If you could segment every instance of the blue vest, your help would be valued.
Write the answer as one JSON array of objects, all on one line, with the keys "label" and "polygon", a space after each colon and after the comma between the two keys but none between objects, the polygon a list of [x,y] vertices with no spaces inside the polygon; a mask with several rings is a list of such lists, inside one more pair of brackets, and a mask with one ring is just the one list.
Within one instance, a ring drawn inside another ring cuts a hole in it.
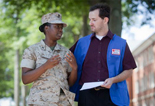
[{"label": "blue vest", "polygon": [[[126,44],[126,41],[118,36],[116,35],[114,35],[112,39],[110,41],[108,46],[107,55],[107,63],[109,74],[109,78],[114,77],[120,74],[123,70],[122,62],[123,60]],[[89,35],[84,37],[78,40],[76,47],[74,51],[74,53],[78,66],[78,77],[76,82],[71,88],[70,86],[70,91],[76,93],[75,101],[78,101],[79,95],[79,89],[82,87],[79,85],[79,81],[81,76],[82,70],[82,66],[86,55],[91,41],[91,38],[92,34]],[[110,95],[112,102],[119,106],[129,106],[129,95],[128,93],[126,81],[124,79],[124,81],[117,83],[115,83],[111,86],[110,91]]]}]

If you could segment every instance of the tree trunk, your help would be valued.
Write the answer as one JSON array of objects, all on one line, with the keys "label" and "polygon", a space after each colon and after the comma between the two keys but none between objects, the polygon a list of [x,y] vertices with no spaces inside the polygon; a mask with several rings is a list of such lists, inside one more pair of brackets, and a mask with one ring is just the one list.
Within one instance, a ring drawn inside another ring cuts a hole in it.
[{"label": "tree trunk", "polygon": [[121,36],[122,26],[122,21],[121,6],[121,0],[107,0],[108,3],[111,8],[110,20],[109,27],[110,29],[113,33],[119,35],[117,36]]},{"label": "tree trunk", "polygon": [[[20,58],[19,54],[19,50],[18,47],[15,51],[15,61],[14,74],[14,99],[16,106],[19,106],[19,89],[20,91],[19,86],[19,56]],[[17,18],[16,16],[15,23],[17,25],[19,18],[18,19],[19,14],[19,10],[17,8],[16,12]],[[17,38],[19,36],[19,32],[20,32],[18,27],[17,27],[16,32],[16,34],[15,34]]]},{"label": "tree trunk", "polygon": [[82,36],[84,36],[88,35],[89,30],[88,27],[87,21],[88,17],[89,16],[85,14],[84,16],[83,14],[83,25],[82,32]]},{"label": "tree trunk", "polygon": [[14,76],[14,99],[16,106],[19,106],[19,50],[16,50],[15,57],[15,63]]},{"label": "tree trunk", "polygon": [[27,86],[26,85],[22,85],[22,91],[21,89],[22,99],[22,106],[26,106],[26,98]]}]

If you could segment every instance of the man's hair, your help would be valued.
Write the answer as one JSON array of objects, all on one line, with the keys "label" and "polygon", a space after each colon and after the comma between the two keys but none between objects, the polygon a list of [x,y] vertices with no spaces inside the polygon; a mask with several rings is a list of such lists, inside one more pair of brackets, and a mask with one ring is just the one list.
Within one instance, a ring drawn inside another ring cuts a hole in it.
[{"label": "man's hair", "polygon": [[49,26],[50,28],[51,24],[52,23],[45,23],[39,27],[39,30],[45,34],[45,29],[44,31],[45,26]]},{"label": "man's hair", "polygon": [[98,9],[99,9],[99,17],[103,19],[105,18],[103,17],[108,17],[110,20],[110,8],[107,4],[99,3],[97,4],[93,5],[95,6],[90,7],[90,11],[89,9],[90,12],[95,10]]}]

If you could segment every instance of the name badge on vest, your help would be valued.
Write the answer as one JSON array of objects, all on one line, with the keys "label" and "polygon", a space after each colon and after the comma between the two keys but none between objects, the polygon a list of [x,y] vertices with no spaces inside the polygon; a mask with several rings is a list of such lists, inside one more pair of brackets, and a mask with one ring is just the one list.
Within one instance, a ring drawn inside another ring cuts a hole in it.
[{"label": "name badge on vest", "polygon": [[112,55],[120,55],[120,49],[112,49]]}]

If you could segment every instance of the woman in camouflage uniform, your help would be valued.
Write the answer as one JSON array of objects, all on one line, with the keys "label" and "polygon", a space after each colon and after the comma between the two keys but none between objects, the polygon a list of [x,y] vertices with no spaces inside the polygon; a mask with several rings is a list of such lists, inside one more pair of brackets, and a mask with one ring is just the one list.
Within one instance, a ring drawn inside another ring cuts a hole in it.
[{"label": "woman in camouflage uniform", "polygon": [[57,43],[57,40],[61,39],[62,33],[63,33],[62,29],[67,26],[61,19],[61,14],[59,13],[50,13],[42,16],[42,24],[39,28],[39,30],[45,34],[45,39],[40,41],[40,42],[31,46],[26,49],[25,49],[21,63],[22,71],[22,80],[24,84],[28,84],[33,82],[33,85],[31,89],[29,94],[28,101],[27,101],[29,106],[73,106],[75,94],[69,91],[69,86],[72,86],[75,82],[77,78],[77,65],[76,60],[73,54],[66,48],[62,46]]}]

